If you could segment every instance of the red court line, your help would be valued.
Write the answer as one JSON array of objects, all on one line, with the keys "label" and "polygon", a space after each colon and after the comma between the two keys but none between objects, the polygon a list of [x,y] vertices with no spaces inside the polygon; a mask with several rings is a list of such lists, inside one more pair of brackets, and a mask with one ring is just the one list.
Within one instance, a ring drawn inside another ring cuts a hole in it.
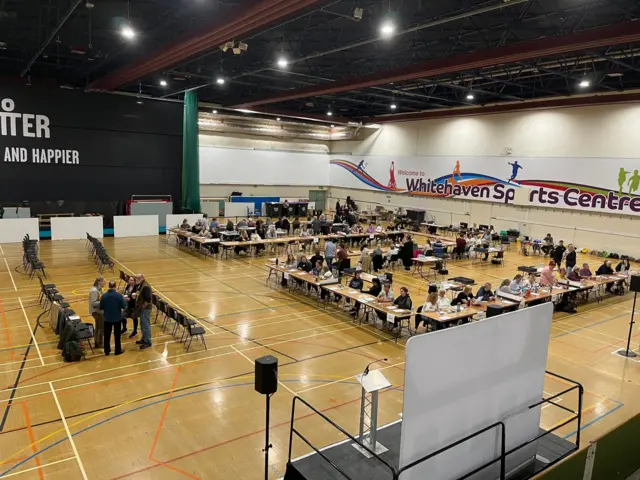
[{"label": "red court line", "polygon": [[[263,428],[213,445],[196,450],[168,460],[164,464],[178,461],[206,451],[208,451],[264,432],[266,430]],[[122,475],[109,480],[120,480],[133,475],[157,468],[159,465],[152,465]],[[354,399],[319,410],[322,412],[330,411],[340,407],[355,403],[360,402],[360,398]],[[291,422],[288,420],[272,426],[271,426],[270,430],[284,426],[289,426]],[[384,394],[397,391],[394,389],[403,387],[403,385],[392,386],[390,389],[383,390],[380,394]],[[315,415],[314,412],[298,417],[294,420],[301,420]]]},{"label": "red court line", "polygon": [[[39,452],[36,444],[36,440],[33,432],[30,419],[27,404],[24,402],[20,402],[22,403],[25,420],[28,430],[29,438],[32,445],[32,449],[35,454]],[[41,467],[41,463],[39,457],[35,455],[35,460],[38,467],[38,475],[40,480],[44,480],[44,473]]]}]

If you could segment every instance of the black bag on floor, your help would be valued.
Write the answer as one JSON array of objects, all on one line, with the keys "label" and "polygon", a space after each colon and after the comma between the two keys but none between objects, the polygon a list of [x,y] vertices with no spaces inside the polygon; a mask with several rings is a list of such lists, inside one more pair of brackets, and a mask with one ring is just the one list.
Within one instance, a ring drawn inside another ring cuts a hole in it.
[{"label": "black bag on floor", "polygon": [[65,362],[75,362],[79,361],[83,358],[83,354],[82,350],[79,345],[76,341],[68,341],[64,346],[63,353],[63,357]]}]

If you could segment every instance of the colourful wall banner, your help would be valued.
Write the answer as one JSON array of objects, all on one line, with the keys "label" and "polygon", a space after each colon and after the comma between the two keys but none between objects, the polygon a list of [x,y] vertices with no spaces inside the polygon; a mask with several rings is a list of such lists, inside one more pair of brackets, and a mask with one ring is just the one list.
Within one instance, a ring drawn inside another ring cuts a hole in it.
[{"label": "colourful wall banner", "polygon": [[636,159],[479,157],[403,157],[397,158],[372,156],[348,159],[334,158],[330,160],[330,186],[349,188],[362,188],[397,194],[428,197],[449,198],[523,205],[530,204],[548,207],[576,209],[595,212],[640,215],[640,160]]}]

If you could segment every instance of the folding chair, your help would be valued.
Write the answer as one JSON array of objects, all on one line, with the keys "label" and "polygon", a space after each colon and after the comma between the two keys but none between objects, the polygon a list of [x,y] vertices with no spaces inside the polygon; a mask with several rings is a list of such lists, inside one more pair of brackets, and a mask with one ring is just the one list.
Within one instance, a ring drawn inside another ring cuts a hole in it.
[{"label": "folding chair", "polygon": [[202,326],[193,326],[189,325],[187,328],[187,332],[189,336],[189,340],[186,351],[189,352],[190,347],[194,336],[198,337],[199,336],[202,343],[207,351],[207,346],[204,337],[205,331]]}]

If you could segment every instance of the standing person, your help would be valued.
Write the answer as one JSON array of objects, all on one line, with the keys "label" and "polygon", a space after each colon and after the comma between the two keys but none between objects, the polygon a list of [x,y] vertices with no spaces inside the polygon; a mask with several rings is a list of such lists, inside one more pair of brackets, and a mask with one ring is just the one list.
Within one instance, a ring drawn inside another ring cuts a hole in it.
[{"label": "standing person", "polygon": [[138,287],[134,276],[130,276],[126,288],[125,286],[124,296],[127,303],[127,308],[122,319],[122,329],[121,334],[125,334],[127,331],[127,318],[132,318],[133,324],[133,330],[129,338],[133,338],[137,336],[138,322],[138,318],[135,313],[135,305],[136,301],[134,293],[138,292]]},{"label": "standing person", "polygon": [[135,293],[135,313],[133,314],[140,316],[140,325],[142,332],[142,340],[136,341],[136,344],[140,345],[140,349],[143,350],[152,346],[151,333],[151,326],[150,319],[152,307],[152,290],[145,278],[143,274],[136,274],[136,283],[138,286],[138,292]]},{"label": "standing person", "polygon": [[564,245],[563,240],[560,240],[557,245],[554,249],[551,255],[551,256],[557,265],[560,266],[562,262],[566,249]]},{"label": "standing person", "polygon": [[127,304],[124,297],[120,293],[116,291],[116,281],[109,281],[109,289],[102,297],[100,301],[100,307],[104,314],[104,352],[107,357],[111,352],[111,344],[110,346],[112,330],[114,335],[115,349],[115,356],[119,355],[123,353],[121,345],[121,325],[123,310],[127,308]]},{"label": "standing person", "polygon": [[488,250],[490,246],[492,239],[491,229],[490,229],[486,231],[485,232],[482,238],[482,247],[488,251],[486,252],[483,261],[487,261],[488,259],[489,254]]},{"label": "standing person", "polygon": [[556,266],[556,262],[552,259],[547,266],[543,267],[541,272],[539,281],[540,285],[545,286],[552,287],[556,282],[554,274],[554,270]]},{"label": "standing person", "polygon": [[101,276],[96,278],[92,287],[89,293],[89,310],[95,321],[95,327],[94,336],[95,348],[102,348],[104,343],[104,318],[103,313],[100,307],[100,301],[102,294],[102,290],[106,283],[104,278]]},{"label": "standing person", "polygon": [[574,244],[569,244],[567,250],[565,257],[566,267],[567,271],[571,271],[576,266],[577,260],[577,254],[573,245]]},{"label": "standing person", "polygon": [[346,262],[347,262],[349,258],[349,254],[344,243],[340,243],[336,254],[338,259],[337,266],[337,268],[341,271],[345,269],[346,267]]},{"label": "standing person", "polygon": [[407,235],[405,240],[399,250],[399,257],[402,261],[404,266],[405,271],[410,271],[413,263],[413,258],[414,244],[410,235]]},{"label": "standing person", "polygon": [[331,268],[334,259],[336,255],[336,246],[331,239],[327,239],[325,243],[325,257],[326,263],[329,268]]}]

